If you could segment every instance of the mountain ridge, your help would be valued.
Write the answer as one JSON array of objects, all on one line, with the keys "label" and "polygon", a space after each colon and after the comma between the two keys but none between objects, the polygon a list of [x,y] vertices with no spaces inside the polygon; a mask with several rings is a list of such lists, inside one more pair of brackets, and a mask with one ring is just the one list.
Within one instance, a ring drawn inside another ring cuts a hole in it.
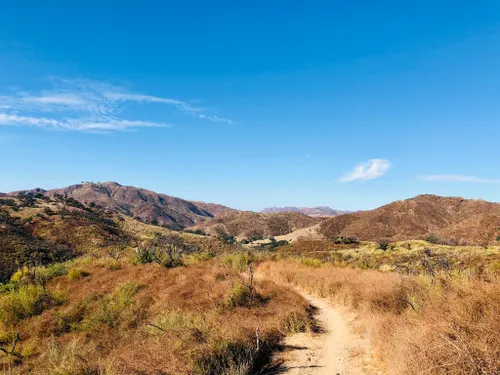
[{"label": "mountain ridge", "polygon": [[490,202],[478,199],[467,199],[460,197],[447,197],[428,194],[423,194],[412,198],[396,201],[372,210],[353,213],[330,218],[321,223],[320,231],[325,237],[348,236],[356,237],[361,240],[376,241],[383,238],[394,240],[423,239],[433,234],[441,238],[442,242],[483,244],[493,242],[500,234],[500,203]]},{"label": "mountain ridge", "polygon": [[352,213],[352,211],[346,211],[334,209],[327,206],[304,207],[288,206],[283,207],[271,207],[265,208],[260,212],[265,213],[293,212],[301,213],[310,216],[339,216],[345,214]]},{"label": "mountain ridge", "polygon": [[9,195],[16,195],[20,193],[37,193],[53,197],[57,195],[75,199],[84,203],[98,205],[110,211],[133,217],[147,223],[160,225],[176,229],[182,229],[193,226],[202,221],[210,219],[223,212],[236,210],[219,204],[191,201],[141,188],[123,185],[112,181],[100,183],[86,182],[61,188],[46,190],[38,188],[9,193]]}]

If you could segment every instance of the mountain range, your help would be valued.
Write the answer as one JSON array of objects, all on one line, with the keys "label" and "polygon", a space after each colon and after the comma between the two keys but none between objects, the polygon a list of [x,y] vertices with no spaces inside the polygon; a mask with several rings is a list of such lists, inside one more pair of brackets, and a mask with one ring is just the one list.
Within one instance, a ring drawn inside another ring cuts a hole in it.
[{"label": "mountain range", "polygon": [[307,207],[302,207],[288,206],[286,207],[274,207],[266,208],[261,211],[263,213],[267,213],[290,212],[296,212],[304,214],[310,216],[339,216],[345,214],[353,212],[351,211],[343,211],[331,208],[327,206]]},{"label": "mountain range", "polygon": [[[95,183],[87,182],[59,189],[45,190],[37,188],[25,192],[38,193],[52,197],[59,195],[68,198],[72,198],[86,204],[98,205],[109,211],[131,216],[143,222],[165,226],[174,229],[182,229],[212,218],[216,215],[223,212],[234,211],[233,209],[217,204],[190,201],[140,188],[129,186],[124,186],[115,182]],[[19,192],[10,193],[16,196]]]},{"label": "mountain range", "polygon": [[[89,182],[52,190],[34,189],[23,192],[54,197],[60,196],[74,199],[91,206],[102,207],[107,211],[120,213],[134,218],[146,223],[155,224],[178,230],[188,228],[218,235],[222,232],[229,235],[249,237],[275,236],[320,224],[319,233],[328,238],[340,236],[355,237],[361,240],[377,241],[382,238],[392,240],[423,239],[432,234],[441,242],[454,244],[459,243],[482,244],[495,242],[500,236],[500,204],[476,199],[466,199],[458,197],[444,197],[433,195],[420,195],[411,199],[396,201],[370,211],[346,212],[336,210],[323,206],[310,208],[296,207],[269,208],[260,213],[236,210],[219,204],[191,201],[130,186],[123,186],[115,182],[95,183]],[[5,195],[15,196],[20,192],[13,192]]]}]

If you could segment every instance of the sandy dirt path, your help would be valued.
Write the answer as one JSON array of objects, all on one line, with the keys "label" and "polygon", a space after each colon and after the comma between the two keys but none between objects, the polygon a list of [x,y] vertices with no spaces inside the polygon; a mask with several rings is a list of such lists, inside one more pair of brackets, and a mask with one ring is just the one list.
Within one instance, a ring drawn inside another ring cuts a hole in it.
[{"label": "sandy dirt path", "polygon": [[319,329],[319,333],[301,333],[288,337],[285,342],[285,350],[281,355],[280,359],[284,361],[282,373],[292,375],[352,375],[379,374],[372,366],[370,343],[366,334],[356,322],[355,314],[345,312],[342,308],[333,308],[326,299],[318,298],[302,292],[298,292],[318,310],[315,316]]}]

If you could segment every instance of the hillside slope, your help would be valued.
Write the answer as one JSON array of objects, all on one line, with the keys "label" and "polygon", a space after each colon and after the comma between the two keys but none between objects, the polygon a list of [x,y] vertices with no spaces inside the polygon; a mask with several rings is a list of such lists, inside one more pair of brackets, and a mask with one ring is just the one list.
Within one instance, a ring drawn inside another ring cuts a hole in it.
[{"label": "hillside slope", "polygon": [[47,197],[37,198],[27,195],[19,198],[9,199],[0,199],[0,283],[7,281],[15,270],[22,265],[31,266],[63,261],[78,255],[117,245],[127,241],[129,237],[120,227],[113,216],[95,208],[91,208],[71,199],[61,199],[53,200]]},{"label": "hillside slope", "polygon": [[481,243],[482,244],[494,241],[500,228],[500,204],[479,200],[466,199],[457,197],[443,197],[432,195],[420,195],[416,197],[401,201],[397,201],[370,211],[358,212],[331,218],[321,224],[320,233],[327,237],[344,236],[354,236],[361,240],[377,240],[383,238],[394,240],[421,239],[432,233],[455,242]]},{"label": "hillside slope", "polygon": [[257,238],[282,235],[290,233],[295,230],[310,227],[320,222],[320,219],[315,218],[299,213],[279,213],[267,214],[251,212],[230,212],[224,213],[208,221],[199,224],[192,229],[202,230],[208,234],[219,235],[223,233],[233,236],[251,238]]},{"label": "hillside slope", "polygon": [[118,212],[139,219],[144,222],[157,224],[175,229],[181,229],[192,226],[202,221],[212,218],[218,213],[233,210],[227,207],[209,203],[193,202],[144,189],[130,186],[123,186],[115,182],[106,182],[104,183],[86,183],[74,185],[64,188],[49,190],[36,189],[32,191],[53,197],[57,195],[75,199],[86,204],[95,204],[113,212]]},{"label": "hillside slope", "polygon": [[272,207],[266,208],[261,211],[263,213],[270,213],[291,212],[295,212],[304,214],[310,216],[337,216],[345,214],[351,211],[344,211],[333,209],[327,206],[307,207],[298,207],[292,206],[290,207]]}]

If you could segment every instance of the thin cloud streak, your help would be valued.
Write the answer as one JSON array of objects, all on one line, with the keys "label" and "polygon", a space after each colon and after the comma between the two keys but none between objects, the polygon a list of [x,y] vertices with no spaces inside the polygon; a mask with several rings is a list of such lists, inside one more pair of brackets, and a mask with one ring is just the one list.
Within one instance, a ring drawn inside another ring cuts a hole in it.
[{"label": "thin cloud streak", "polygon": [[441,175],[424,175],[419,178],[426,181],[437,182],[470,182],[475,183],[496,184],[500,184],[500,180],[480,178],[475,176],[460,175],[450,174],[445,174]]},{"label": "thin cloud streak", "polygon": [[[222,118],[208,113],[209,109],[195,107],[186,102],[175,99],[132,93],[121,87],[105,83],[83,80],[52,79],[53,89],[41,91],[37,94],[21,91],[12,96],[0,95],[0,125],[16,125],[45,126],[87,131],[88,129],[122,130],[137,127],[168,126],[167,124],[148,121],[121,119],[117,116],[125,107],[126,103],[142,104],[147,103],[156,103],[174,106],[181,112],[185,114],[195,116],[200,119],[215,122],[233,123],[230,119]],[[56,118],[49,118],[41,113],[54,113]]]},{"label": "thin cloud streak", "polygon": [[339,179],[339,181],[345,183],[354,181],[359,180],[363,181],[372,180],[380,177],[387,173],[390,167],[390,162],[386,159],[372,159],[366,162],[358,164],[351,172],[344,176]]},{"label": "thin cloud streak", "polygon": [[107,118],[88,118],[61,120],[50,119],[43,117],[36,117],[9,115],[0,112],[0,125],[14,126],[27,125],[42,127],[62,128],[70,130],[91,131],[102,131],[125,130],[138,127],[170,127],[168,124],[145,121],[135,121]]}]

